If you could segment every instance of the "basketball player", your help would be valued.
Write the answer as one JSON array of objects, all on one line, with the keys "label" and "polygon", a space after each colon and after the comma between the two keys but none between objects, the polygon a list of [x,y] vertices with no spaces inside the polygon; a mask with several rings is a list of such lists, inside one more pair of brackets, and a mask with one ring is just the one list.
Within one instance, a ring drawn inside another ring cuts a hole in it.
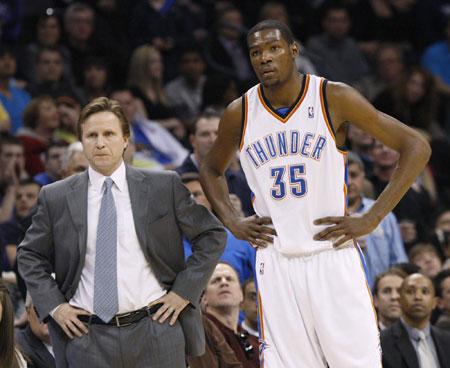
[{"label": "basketball player", "polygon": [[[351,87],[340,83],[329,82],[316,76],[297,74],[294,61],[299,51],[291,32],[283,23],[270,20],[256,24],[249,32],[247,39],[252,66],[260,82],[227,107],[220,124],[218,137],[201,170],[202,184],[216,213],[225,225],[239,238],[249,241],[257,248],[256,270],[259,293],[261,353],[262,364],[270,368],[381,368],[381,360],[377,324],[366,283],[359,250],[353,240],[373,231],[384,216],[392,210],[424,167],[430,155],[430,147],[417,133],[393,118],[378,111]],[[346,197],[345,171],[346,151],[338,147],[344,143],[346,122],[352,123],[400,153],[399,163],[390,183],[370,210],[360,217],[345,217]],[[255,216],[243,219],[236,214],[229,200],[224,173],[237,148],[250,187],[254,195]]]}]

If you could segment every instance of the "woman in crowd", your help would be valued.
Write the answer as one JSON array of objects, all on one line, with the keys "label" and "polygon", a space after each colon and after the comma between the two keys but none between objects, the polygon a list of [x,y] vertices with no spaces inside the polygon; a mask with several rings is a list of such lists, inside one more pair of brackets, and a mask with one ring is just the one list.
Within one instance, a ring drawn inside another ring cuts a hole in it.
[{"label": "woman in crowd", "polygon": [[28,367],[22,355],[15,345],[14,336],[14,309],[7,289],[3,282],[0,279],[0,368],[19,368]]}]

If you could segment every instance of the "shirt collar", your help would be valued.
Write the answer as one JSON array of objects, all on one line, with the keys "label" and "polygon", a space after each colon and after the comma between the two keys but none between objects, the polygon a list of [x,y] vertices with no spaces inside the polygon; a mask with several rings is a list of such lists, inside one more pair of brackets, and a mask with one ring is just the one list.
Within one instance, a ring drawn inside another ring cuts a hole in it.
[{"label": "shirt collar", "polygon": [[[110,176],[116,186],[121,192],[124,191],[126,182],[126,169],[123,160],[120,165]],[[91,184],[94,190],[101,192],[103,187],[104,180],[106,179],[106,176],[96,171],[89,165],[88,171],[90,184]]]},{"label": "shirt collar", "polygon": [[416,341],[420,340],[419,334],[420,332],[424,333],[425,337],[425,338],[429,338],[431,334],[430,324],[428,324],[425,328],[421,330],[413,327],[409,325],[401,318],[401,322],[406,329],[410,338]]}]

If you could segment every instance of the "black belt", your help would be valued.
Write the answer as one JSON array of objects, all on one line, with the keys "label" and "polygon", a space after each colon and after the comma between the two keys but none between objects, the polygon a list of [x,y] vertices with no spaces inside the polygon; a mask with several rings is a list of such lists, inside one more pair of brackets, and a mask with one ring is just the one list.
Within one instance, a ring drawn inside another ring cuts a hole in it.
[{"label": "black belt", "polygon": [[158,309],[164,304],[159,303],[148,307],[144,307],[138,310],[126,313],[118,314],[114,316],[112,320],[108,322],[104,322],[101,318],[96,315],[79,315],[78,319],[84,323],[93,324],[107,325],[121,327],[127,326],[138,322],[145,317],[155,314]]}]

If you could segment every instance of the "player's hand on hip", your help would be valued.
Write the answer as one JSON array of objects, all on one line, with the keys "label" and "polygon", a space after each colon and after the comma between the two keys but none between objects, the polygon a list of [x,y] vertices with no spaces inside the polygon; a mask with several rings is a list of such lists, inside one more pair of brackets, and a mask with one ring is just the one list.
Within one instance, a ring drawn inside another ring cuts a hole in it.
[{"label": "player's hand on hip", "polygon": [[173,291],[169,291],[167,294],[149,304],[151,306],[157,304],[163,304],[157,311],[152,318],[155,322],[156,321],[163,323],[169,318],[169,323],[172,327],[175,324],[180,314],[189,303],[189,301],[181,297]]},{"label": "player's hand on hip", "polygon": [[322,241],[329,240],[333,241],[333,247],[338,248],[346,243],[350,240],[359,238],[372,232],[377,227],[378,223],[373,219],[366,215],[358,217],[343,216],[337,217],[326,217],[314,220],[314,225],[332,225],[319,232],[314,236],[314,240]]},{"label": "player's hand on hip", "polygon": [[57,308],[53,314],[53,318],[59,325],[70,339],[73,339],[76,335],[76,337],[80,337],[84,334],[88,334],[88,329],[86,325],[78,319],[78,315],[90,315],[90,313],[82,309],[76,308],[72,306],[68,303],[63,303]]},{"label": "player's hand on hip", "polygon": [[273,243],[273,236],[277,235],[275,230],[267,225],[272,225],[272,220],[268,217],[261,217],[254,215],[249,217],[237,219],[227,226],[232,233],[239,239],[245,240],[249,242],[254,248],[265,247],[268,245]]}]

